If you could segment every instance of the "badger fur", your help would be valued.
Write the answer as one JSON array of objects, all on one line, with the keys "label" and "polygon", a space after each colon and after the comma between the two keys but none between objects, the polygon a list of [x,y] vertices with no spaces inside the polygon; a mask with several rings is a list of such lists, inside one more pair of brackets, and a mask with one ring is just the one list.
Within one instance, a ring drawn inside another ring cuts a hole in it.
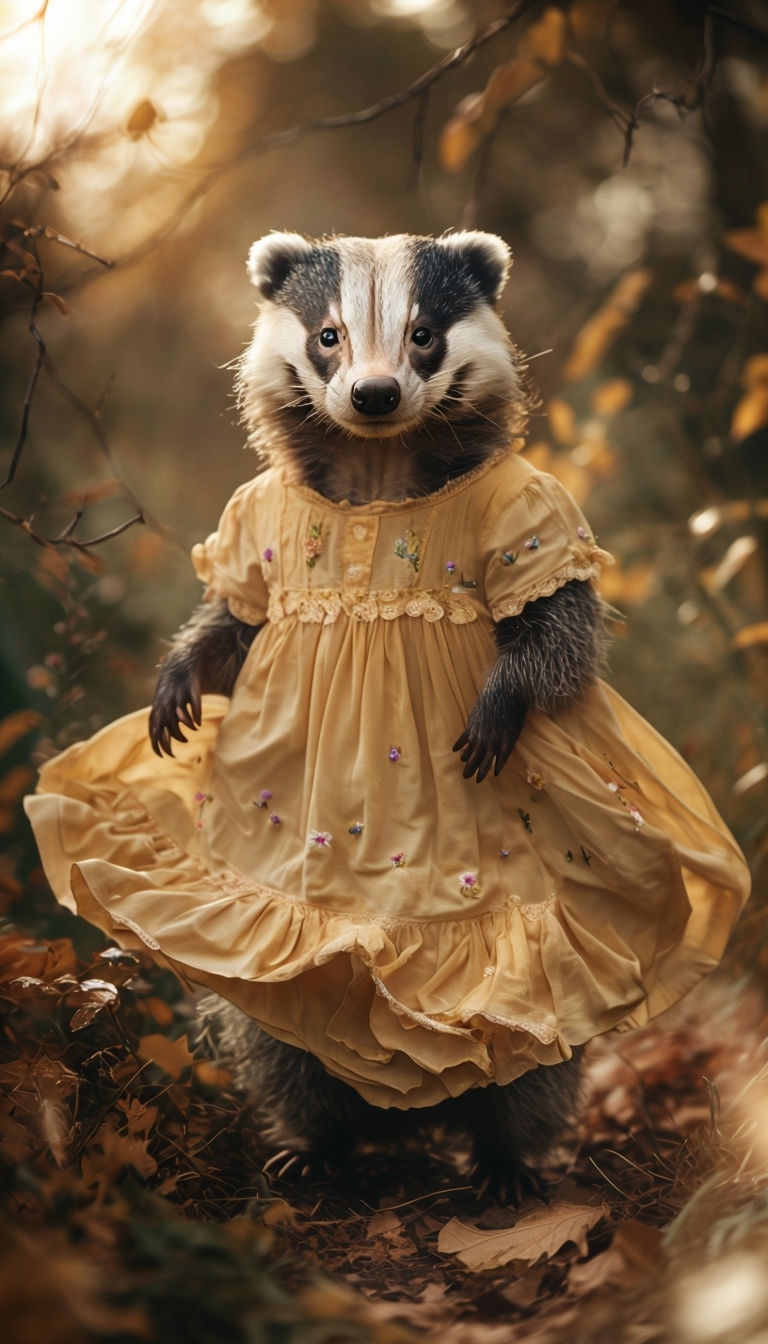
[{"label": "badger fur", "polygon": [[[432,493],[479,465],[520,431],[527,412],[522,363],[495,308],[507,276],[510,252],[499,238],[484,233],[460,232],[437,239],[404,235],[379,239],[336,237],[314,242],[292,233],[274,233],[253,244],[247,266],[263,304],[237,375],[238,399],[252,448],[269,464],[279,463],[295,481],[336,502],[396,501]],[[529,708],[555,715],[595,679],[601,664],[602,624],[599,601],[589,583],[574,580],[496,625],[498,657],[455,745],[465,777],[482,782],[491,770],[498,774],[513,751]],[[262,1116],[267,1137],[277,1146],[305,1153],[308,1165],[340,1162],[359,1138],[393,1135],[393,1113],[373,1107],[305,1052],[271,1038],[230,1004],[216,1010],[223,1048],[235,1059],[236,1075]],[[577,1056],[561,1064],[533,1069],[508,1086],[490,1085],[418,1112],[410,1125],[438,1123],[470,1134],[477,1178],[504,1199],[517,1195],[572,1116],[579,1090]],[[150,720],[150,737],[157,754],[172,753],[173,742],[199,725],[203,692],[230,693],[257,629],[234,618],[223,600],[204,605],[180,631],[161,669]]]}]

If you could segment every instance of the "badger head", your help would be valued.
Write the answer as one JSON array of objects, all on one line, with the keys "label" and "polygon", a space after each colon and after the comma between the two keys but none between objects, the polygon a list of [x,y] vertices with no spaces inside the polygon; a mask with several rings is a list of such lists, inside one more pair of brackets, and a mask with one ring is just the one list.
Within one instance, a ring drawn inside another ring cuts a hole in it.
[{"label": "badger head", "polygon": [[[337,476],[341,459],[386,451],[392,461],[399,452],[411,461],[459,459],[458,471],[447,470],[446,478],[468,468],[506,440],[519,423],[524,400],[520,387],[519,358],[494,307],[505,283],[511,257],[505,242],[493,235],[468,230],[438,238],[404,235],[374,239],[338,237],[313,242],[293,233],[273,233],[253,244],[248,259],[249,274],[263,301],[252,340],[239,365],[237,384],[239,401],[252,444],[273,461],[277,456],[294,460],[307,483],[315,485],[334,458]],[[411,471],[402,491],[421,488],[418,472]],[[432,488],[434,473],[425,472],[423,488]]]}]

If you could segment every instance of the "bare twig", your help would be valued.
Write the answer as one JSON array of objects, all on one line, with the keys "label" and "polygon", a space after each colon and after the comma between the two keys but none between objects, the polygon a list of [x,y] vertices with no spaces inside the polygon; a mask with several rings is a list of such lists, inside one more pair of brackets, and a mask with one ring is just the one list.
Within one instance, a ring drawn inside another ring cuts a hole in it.
[{"label": "bare twig", "polygon": [[41,268],[39,272],[32,303],[28,324],[28,330],[37,344],[36,360],[26,390],[19,433],[7,475],[0,488],[5,489],[14,479],[25,443],[27,439],[33,395],[46,357],[46,345],[36,323],[37,312],[43,296],[43,273]]},{"label": "bare twig", "polygon": [[0,506],[0,516],[8,522],[24,531],[32,541],[43,547],[68,547],[85,554],[93,547],[113,539],[137,524],[145,524],[147,520],[144,515],[140,512],[113,528],[94,537],[83,540],[75,538],[73,533],[84,514],[84,509],[79,509],[74,518],[58,537],[45,537],[35,530],[30,520]]}]

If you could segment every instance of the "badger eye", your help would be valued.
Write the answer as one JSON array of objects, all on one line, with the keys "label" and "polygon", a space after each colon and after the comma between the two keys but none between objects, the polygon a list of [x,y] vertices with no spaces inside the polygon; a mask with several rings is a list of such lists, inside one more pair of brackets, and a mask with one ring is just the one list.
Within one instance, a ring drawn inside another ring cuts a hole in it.
[{"label": "badger eye", "polygon": [[329,348],[336,346],[339,342],[339,334],[337,329],[333,327],[325,327],[320,331],[319,341],[322,347]]},{"label": "badger eye", "polygon": [[432,332],[428,328],[423,326],[419,326],[412,331],[411,339],[414,344],[421,348],[425,348],[431,345],[433,338]]}]

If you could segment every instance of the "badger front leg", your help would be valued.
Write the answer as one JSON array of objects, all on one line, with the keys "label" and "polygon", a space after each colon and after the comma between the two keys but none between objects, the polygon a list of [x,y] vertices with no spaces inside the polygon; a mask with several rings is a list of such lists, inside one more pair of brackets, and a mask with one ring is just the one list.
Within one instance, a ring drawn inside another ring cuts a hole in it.
[{"label": "badger front leg", "polygon": [[171,650],[161,665],[149,721],[149,735],[154,750],[158,755],[173,754],[172,739],[185,743],[182,725],[194,731],[201,723],[201,696],[206,693],[230,695],[252,641],[261,627],[246,624],[231,615],[225,598],[201,605],[174,638]]},{"label": "badger front leg", "polygon": [[452,749],[461,752],[465,779],[476,775],[480,783],[492,768],[497,776],[509,757],[522,729],[527,709],[535,708],[551,714],[577,698],[599,673],[603,656],[603,626],[601,601],[588,582],[573,580],[550,595],[528,603],[519,616],[502,619],[495,628],[499,655],[469,716],[467,725]]}]

